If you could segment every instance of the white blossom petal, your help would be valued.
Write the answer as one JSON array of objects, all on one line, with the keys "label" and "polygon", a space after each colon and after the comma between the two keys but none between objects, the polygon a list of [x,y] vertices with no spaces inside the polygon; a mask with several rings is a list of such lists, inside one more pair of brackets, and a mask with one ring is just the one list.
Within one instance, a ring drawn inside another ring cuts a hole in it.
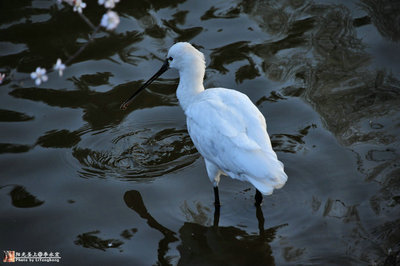
[{"label": "white blossom petal", "polygon": [[48,78],[46,74],[46,69],[38,67],[37,67],[35,72],[32,72],[31,74],[31,78],[35,80],[35,84],[38,86],[39,85],[43,82],[45,82],[49,79]]},{"label": "white blossom petal", "polygon": [[75,0],[74,3],[73,11],[80,13],[82,13],[82,9],[86,7],[86,3],[82,2],[82,0]]},{"label": "white blossom petal", "polygon": [[101,22],[101,26],[105,27],[108,30],[113,30],[117,27],[120,22],[120,21],[119,17],[117,13],[113,11],[108,11],[107,13],[103,15]]},{"label": "white blossom petal", "polygon": [[54,66],[54,70],[57,71],[58,71],[60,78],[63,74],[63,70],[64,71],[66,67],[65,64],[63,64],[60,58],[59,58]]}]

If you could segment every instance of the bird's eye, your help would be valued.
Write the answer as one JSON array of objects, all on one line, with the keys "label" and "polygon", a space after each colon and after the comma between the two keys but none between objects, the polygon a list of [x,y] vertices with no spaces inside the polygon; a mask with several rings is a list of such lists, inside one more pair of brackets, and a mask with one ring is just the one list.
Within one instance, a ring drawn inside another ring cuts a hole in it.
[{"label": "bird's eye", "polygon": [[173,58],[171,57],[168,58],[169,61],[173,61]]}]

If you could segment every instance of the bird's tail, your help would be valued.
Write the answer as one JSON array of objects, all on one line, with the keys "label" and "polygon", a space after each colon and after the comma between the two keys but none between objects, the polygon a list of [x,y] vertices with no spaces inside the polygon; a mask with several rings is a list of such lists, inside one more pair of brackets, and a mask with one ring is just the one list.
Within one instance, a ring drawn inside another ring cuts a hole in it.
[{"label": "bird's tail", "polygon": [[278,189],[282,188],[285,184],[288,178],[286,174],[283,169],[283,165],[282,164],[282,169],[279,171],[274,172],[276,173],[271,173],[266,177],[261,178],[252,176],[250,176],[247,178],[250,183],[264,195],[268,195],[272,194],[274,189]]}]

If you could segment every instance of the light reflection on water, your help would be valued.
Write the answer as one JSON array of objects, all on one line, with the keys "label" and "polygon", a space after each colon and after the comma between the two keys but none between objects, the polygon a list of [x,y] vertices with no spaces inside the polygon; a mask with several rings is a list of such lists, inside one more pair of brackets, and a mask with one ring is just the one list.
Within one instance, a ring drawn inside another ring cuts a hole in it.
[{"label": "light reflection on water", "polygon": [[[395,0],[327,1],[293,0],[247,1],[122,1],[115,9],[122,17],[120,26],[113,35],[101,34],[67,70],[62,80],[50,73],[50,81],[37,88],[30,82],[7,82],[0,87],[0,160],[1,174],[0,189],[2,220],[1,236],[9,242],[0,242],[0,248],[27,251],[59,249],[66,264],[75,263],[74,255],[84,256],[90,263],[180,264],[228,262],[234,264],[366,264],[399,262],[399,193],[400,79],[398,71],[400,5]],[[127,112],[121,112],[118,107],[125,98],[158,68],[169,46],[177,41],[191,41],[206,55],[207,63],[205,85],[230,87],[246,93],[266,116],[273,146],[284,163],[290,179],[285,187],[265,199],[262,209],[256,210],[252,205],[254,193],[247,184],[223,179],[220,187],[222,204],[220,213],[213,212],[211,188],[202,163],[186,131],[185,119],[175,97],[177,73],[170,71],[139,96]],[[39,1],[14,2],[4,5],[0,29],[0,71],[18,78],[27,75],[38,66],[51,66],[58,57],[65,58],[77,50],[90,31],[69,9]],[[96,1],[88,1],[87,16],[96,22],[103,10],[96,7]],[[57,215],[60,220],[48,219]]]}]

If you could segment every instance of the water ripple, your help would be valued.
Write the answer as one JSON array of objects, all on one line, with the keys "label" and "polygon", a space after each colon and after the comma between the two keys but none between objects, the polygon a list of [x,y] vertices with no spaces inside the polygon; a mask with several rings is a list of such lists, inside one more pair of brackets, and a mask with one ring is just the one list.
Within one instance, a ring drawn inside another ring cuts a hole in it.
[{"label": "water ripple", "polygon": [[104,178],[108,176],[130,180],[157,177],[191,164],[199,156],[191,141],[186,129],[172,126],[159,125],[157,120],[151,120],[142,125],[124,123],[117,127],[105,129],[93,132],[89,132],[83,136],[81,136],[82,140],[72,149],[72,156],[80,163],[78,172],[83,178],[96,177]]}]

